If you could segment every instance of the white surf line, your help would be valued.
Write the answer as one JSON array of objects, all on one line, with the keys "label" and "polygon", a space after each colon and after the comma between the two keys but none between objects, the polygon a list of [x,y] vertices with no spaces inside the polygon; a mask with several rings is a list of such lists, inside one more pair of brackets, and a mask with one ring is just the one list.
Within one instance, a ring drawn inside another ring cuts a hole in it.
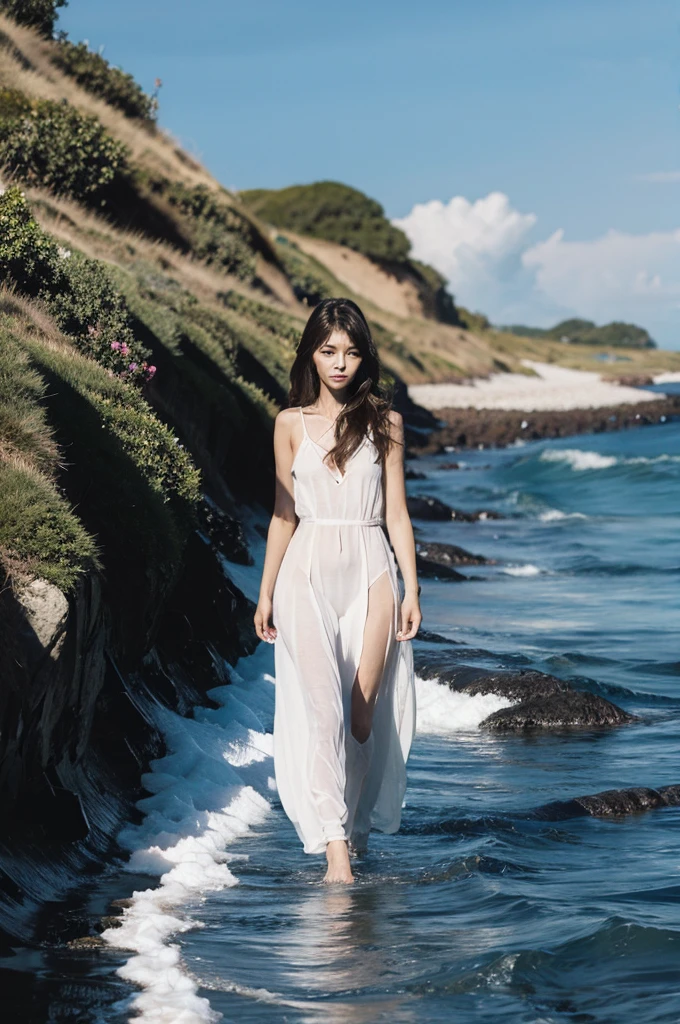
[{"label": "white surf line", "polygon": [[[261,643],[253,654],[238,661],[236,667],[224,666],[231,683],[207,692],[219,708],[196,707],[191,719],[159,706],[154,714],[167,746],[166,755],[150,763],[150,771],[142,776],[143,787],[151,794],[136,805],[146,813],[142,824],[126,828],[119,836],[120,845],[131,852],[126,870],[156,878],[156,886],[133,893],[131,905],[124,910],[120,927],[105,930],[101,937],[111,945],[134,954],[116,973],[142,990],[124,1003],[136,1020],[153,1024],[201,1024],[218,1021],[222,1015],[212,1010],[208,1000],[198,995],[198,984],[183,964],[179,945],[172,938],[201,924],[182,911],[182,907],[203,894],[239,884],[231,869],[229,847],[271,814],[270,794],[276,790],[273,767],[274,653],[272,645]],[[417,731],[421,736],[471,732],[492,712],[513,703],[500,696],[456,694],[448,686],[416,677]],[[224,572],[252,599],[257,600],[265,542],[250,524],[245,531],[257,564],[242,567],[223,559]]]},{"label": "white surf line", "polygon": [[143,786],[152,794],[137,804],[146,814],[141,825],[128,827],[119,837],[120,844],[132,852],[126,870],[158,877],[158,887],[134,892],[131,905],[123,913],[121,927],[106,930],[101,937],[110,944],[136,953],[116,973],[143,989],[129,1004],[139,1020],[160,1024],[201,1024],[218,1020],[208,1001],[197,995],[197,984],[182,965],[179,946],[169,941],[173,936],[200,925],[179,911],[182,905],[201,894],[237,884],[238,880],[229,867],[229,845],[246,835],[271,812],[268,794],[274,787],[272,753],[273,693],[273,650],[262,643],[251,657],[239,660],[237,670],[229,670],[233,683],[211,690],[208,695],[221,706],[217,709],[197,707],[191,720],[166,709],[159,709],[157,723],[167,743],[167,754],[151,763],[151,771],[142,777]]}]

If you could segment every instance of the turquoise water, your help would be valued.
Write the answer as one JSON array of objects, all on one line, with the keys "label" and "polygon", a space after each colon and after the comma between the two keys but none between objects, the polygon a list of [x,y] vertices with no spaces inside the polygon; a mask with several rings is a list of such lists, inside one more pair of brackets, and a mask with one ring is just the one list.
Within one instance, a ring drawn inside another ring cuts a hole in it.
[{"label": "turquoise water", "polygon": [[611,788],[679,783],[680,656],[677,643],[680,602],[680,425],[670,426],[456,455],[466,466],[457,472],[437,468],[452,455],[422,460],[428,480],[410,482],[411,492],[433,494],[461,508],[494,507],[509,518],[477,523],[416,523],[422,538],[448,541],[497,559],[499,565],[472,570],[479,579],[459,585],[426,581],[423,587],[424,626],[479,652],[468,661],[488,665],[529,665],[604,693],[640,718],[634,725],[609,732],[500,737],[471,730],[418,736],[413,747],[402,832],[393,837],[376,836],[351,889],[338,892],[319,885],[321,862],[304,856],[280,808],[233,850],[248,857],[237,868],[240,884],[196,901],[190,915],[204,926],[180,936],[181,955],[211,1007],[229,1021],[350,1022],[677,1022],[680,1016],[680,809],[665,809],[614,820],[583,818],[549,825],[523,816],[539,804]]}]

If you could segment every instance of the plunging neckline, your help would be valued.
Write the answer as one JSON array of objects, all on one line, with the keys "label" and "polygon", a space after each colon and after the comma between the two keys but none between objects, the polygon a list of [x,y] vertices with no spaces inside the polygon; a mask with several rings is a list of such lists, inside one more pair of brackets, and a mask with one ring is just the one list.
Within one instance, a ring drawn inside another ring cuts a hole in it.
[{"label": "plunging neckline", "polygon": [[[349,458],[347,465],[347,469],[340,476],[339,480],[321,456],[320,461],[324,468],[329,474],[338,487],[344,482],[348,474],[352,461],[366,442],[367,438],[365,438]],[[291,469],[291,473],[294,469],[299,455],[305,441],[309,441],[315,447],[320,448],[324,451],[329,451],[317,442],[316,442],[306,433],[295,455]]]},{"label": "plunging neckline", "polygon": [[[345,472],[340,474],[340,480],[335,474],[325,461],[321,456],[321,463],[338,487],[343,484],[347,476],[351,462],[364,445],[368,439],[365,436],[361,443],[349,458]],[[321,448],[326,454],[332,449],[327,449],[309,435],[304,418],[304,414],[301,407],[299,407],[302,420],[304,434],[303,439],[295,455],[291,468],[291,473],[294,468],[303,445],[307,439],[315,448]],[[327,419],[321,413],[321,418]]]}]

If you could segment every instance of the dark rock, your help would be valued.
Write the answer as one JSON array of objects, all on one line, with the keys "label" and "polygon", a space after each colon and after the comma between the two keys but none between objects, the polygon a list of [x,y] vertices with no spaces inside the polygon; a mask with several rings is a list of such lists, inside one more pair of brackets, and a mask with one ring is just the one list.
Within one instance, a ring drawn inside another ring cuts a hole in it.
[{"label": "dark rock", "polygon": [[427,475],[419,471],[412,469],[409,465],[405,469],[405,480],[423,480],[427,479]]},{"label": "dark rock", "polygon": [[418,574],[424,578],[454,582],[462,582],[469,578],[451,567],[424,558],[416,553],[416,566]]},{"label": "dark rock", "polygon": [[661,400],[594,409],[539,411],[528,412],[496,410],[452,409],[436,410],[442,424],[432,431],[420,448],[422,454],[443,453],[452,448],[477,448],[481,446],[507,446],[518,440],[532,440],[611,431],[670,421],[680,416],[680,396],[669,396]]},{"label": "dark rock", "polygon": [[519,672],[491,671],[465,682],[462,673],[458,673],[457,680],[459,684],[451,687],[471,695],[484,695],[493,693],[511,700],[523,702],[532,701],[541,701],[570,691],[568,684],[556,677],[536,671],[520,671]]},{"label": "dark rock", "polygon": [[672,806],[676,806],[680,805],[680,785],[668,785],[660,788],[658,790],[667,805]]},{"label": "dark rock", "polygon": [[496,732],[538,729],[557,729],[565,727],[600,727],[624,724],[634,720],[634,716],[599,695],[574,689],[566,682],[554,676],[530,669],[514,671],[488,669],[462,664],[455,664],[456,657],[470,658],[476,654],[484,655],[466,647],[459,652],[450,650],[440,657],[428,651],[415,650],[414,662],[418,675],[424,679],[435,678],[455,691],[476,695],[496,694],[515,702],[512,706],[498,711],[489,716],[481,723],[481,727]]},{"label": "dark rock", "polygon": [[451,544],[436,542],[417,542],[416,547],[417,555],[423,560],[440,566],[451,567],[458,565],[471,565],[494,564],[493,562],[480,555],[473,554],[458,546]]},{"label": "dark rock", "polygon": [[637,813],[665,806],[677,806],[680,802],[680,785],[672,785],[658,788],[640,787],[607,790],[596,794],[577,797],[567,801],[556,801],[537,808],[533,815],[541,820],[565,820],[569,818],[590,815],[600,817]]},{"label": "dark rock", "polygon": [[605,727],[626,724],[635,720],[633,716],[602,697],[586,692],[568,689],[541,697],[536,697],[493,713],[481,723],[481,728],[496,732],[583,727]]},{"label": "dark rock", "polygon": [[[157,634],[154,660],[148,659],[144,667],[145,677],[150,680],[155,693],[163,695],[163,676],[174,692],[178,688],[203,693],[215,686],[223,684],[222,658],[233,665],[241,654],[250,653],[258,643],[252,620],[254,606],[226,576],[214,548],[195,533],[190,536],[182,572],[174,589],[166,603]],[[170,705],[177,699],[172,694],[167,701]]]},{"label": "dark rock", "polygon": [[[453,652],[449,652],[446,657],[433,657],[431,653],[415,651],[414,656],[416,670],[421,678],[438,678],[440,682],[449,686],[453,690],[474,695],[485,695],[491,693],[519,702],[548,697],[570,690],[569,685],[556,677],[533,670],[505,671],[479,668],[475,666],[450,664]],[[466,658],[470,658],[471,651],[467,648],[459,653]]]},{"label": "dark rock", "polygon": [[102,938],[93,936],[85,936],[68,941],[67,945],[70,949],[77,950],[90,950],[94,948],[100,948],[105,946],[106,944]]},{"label": "dark rock", "polygon": [[114,929],[122,927],[123,921],[122,916],[118,915],[106,915],[99,919],[96,925],[97,930],[102,932],[108,929]]},{"label": "dark rock", "polygon": [[198,509],[199,528],[202,533],[209,538],[213,546],[230,561],[244,565],[254,565],[253,559],[249,551],[242,526],[239,520],[230,515],[214,503],[210,501],[204,500]]},{"label": "dark rock", "polygon": [[500,513],[488,510],[479,510],[468,512],[455,509],[436,498],[425,495],[417,495],[407,497],[408,512],[411,516],[417,519],[425,519],[433,521],[443,521],[452,520],[469,522],[488,519],[499,519],[503,518]]},{"label": "dark rock", "polygon": [[418,640],[421,641],[430,643],[458,645],[463,645],[461,641],[458,641],[447,638],[435,632],[420,629],[418,633]]},{"label": "dark rock", "polygon": [[639,373],[635,374],[628,373],[618,375],[614,378],[606,378],[620,385],[628,387],[644,387],[654,384],[654,379],[652,375]]}]

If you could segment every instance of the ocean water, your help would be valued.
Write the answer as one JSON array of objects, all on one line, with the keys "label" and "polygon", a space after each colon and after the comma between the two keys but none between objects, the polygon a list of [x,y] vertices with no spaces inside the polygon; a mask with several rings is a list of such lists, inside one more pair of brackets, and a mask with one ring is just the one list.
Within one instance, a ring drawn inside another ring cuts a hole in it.
[{"label": "ocean water", "polygon": [[[495,508],[507,518],[473,523],[415,521],[419,538],[455,543],[497,562],[464,570],[475,578],[460,584],[423,580],[423,628],[448,640],[419,647],[484,667],[536,667],[606,696],[639,717],[634,724],[614,730],[507,736],[488,735],[477,727],[485,716],[508,701],[455,694],[434,680],[418,680],[418,733],[412,750],[402,829],[396,836],[372,835],[369,853],[355,863],[356,883],[347,888],[321,885],[324,859],[305,855],[277,800],[272,777],[273,650],[266,644],[236,666],[232,685],[213,691],[218,710],[197,709],[193,721],[162,712],[169,752],[146,775],[145,819],[123,834],[138,889],[120,928],[103,933],[111,948],[110,976],[135,987],[95,1019],[121,1022],[136,1014],[146,1021],[187,1024],[203,1021],[355,1024],[405,1022],[676,1024],[680,1019],[680,807],[621,817],[541,822],[527,813],[548,802],[615,788],[680,783],[678,728],[680,721],[680,424],[430,457],[417,462],[428,479],[408,482],[410,492],[433,495],[462,509]],[[258,571],[225,565],[245,590],[257,593]],[[254,530],[250,536],[261,558],[263,544]],[[454,459],[463,464],[459,471],[441,467]]]}]

